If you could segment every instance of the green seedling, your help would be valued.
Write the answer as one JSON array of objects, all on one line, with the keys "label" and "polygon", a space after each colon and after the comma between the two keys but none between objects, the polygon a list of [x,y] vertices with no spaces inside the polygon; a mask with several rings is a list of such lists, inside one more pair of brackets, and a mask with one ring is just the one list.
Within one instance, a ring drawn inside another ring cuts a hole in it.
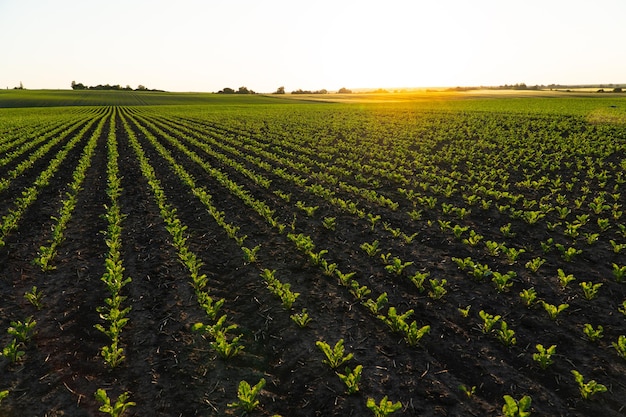
[{"label": "green seedling", "polygon": [[290,317],[300,328],[304,328],[305,327],[310,323],[311,319],[308,314],[306,309],[303,309],[301,313],[295,313],[290,316]]},{"label": "green seedling", "polygon": [[343,381],[346,386],[346,391],[348,395],[353,394],[359,391],[359,384],[361,377],[362,369],[362,365],[358,365],[352,370],[348,367],[345,368],[345,374],[337,373],[338,377]]},{"label": "green seedling", "polygon": [[387,396],[385,396],[381,399],[378,405],[373,398],[368,398],[366,404],[367,407],[373,412],[375,417],[385,417],[394,412],[401,409],[403,405],[399,401],[395,403],[389,401]]},{"label": "green seedling", "polygon": [[391,263],[385,266],[385,270],[390,273],[397,275],[400,275],[406,267],[413,265],[413,262],[409,262],[403,263],[401,259],[397,257],[394,257],[391,262]]},{"label": "green seedling", "polygon": [[247,264],[256,263],[257,259],[257,253],[260,249],[262,245],[258,245],[251,249],[247,247],[243,246],[241,248],[243,252],[244,262]]},{"label": "green seedling", "polygon": [[597,329],[593,329],[595,328],[591,325],[592,324],[586,323],[583,328],[583,331],[589,340],[593,342],[597,341],[603,337],[603,326],[599,325]]},{"label": "green seedling", "polygon": [[471,308],[471,305],[469,305],[465,308],[460,308],[459,306],[458,310],[461,315],[463,318],[467,318],[469,317],[469,313]]},{"label": "green seedling", "polygon": [[4,347],[2,351],[2,355],[9,359],[10,363],[15,363],[21,359],[25,355],[25,351],[21,351],[22,344],[17,341],[16,339],[12,339],[8,345]]},{"label": "green seedling", "polygon": [[374,240],[371,244],[366,242],[359,246],[363,250],[371,257],[375,256],[379,251],[378,246],[379,248],[379,242],[378,240]]},{"label": "green seedling", "polygon": [[33,317],[28,317],[25,322],[19,321],[14,321],[10,323],[12,325],[8,328],[7,333],[14,336],[19,341],[25,343],[31,339],[35,332],[36,321],[31,318]]},{"label": "green seedling", "polygon": [[337,369],[343,364],[353,358],[353,354],[351,353],[344,355],[344,339],[340,339],[332,349],[330,345],[323,341],[317,341],[316,345],[324,354],[326,358],[323,362],[329,365],[333,369]]},{"label": "green seedling", "polygon": [[544,301],[541,301],[542,305],[552,320],[556,320],[556,319],[560,313],[569,307],[569,304],[561,304],[558,306],[550,304]]},{"label": "green seedling", "polygon": [[376,300],[368,299],[362,304],[369,309],[374,315],[378,315],[381,311],[383,307],[387,304],[388,300],[387,293],[383,292]]},{"label": "green seedling", "polygon": [[562,290],[565,290],[570,282],[574,281],[575,279],[573,275],[574,274],[568,274],[566,275],[563,270],[559,268],[557,272],[558,274],[558,279]]},{"label": "green seedling", "polygon": [[447,292],[444,286],[448,283],[446,279],[436,280],[438,279],[430,279],[429,281],[431,285],[431,291],[428,292],[429,297],[435,300],[441,299]]},{"label": "green seedling", "polygon": [[502,410],[504,417],[526,417],[530,416],[531,412],[530,410],[531,406],[531,396],[524,396],[518,401],[508,395],[503,396],[505,403]]},{"label": "green seedling", "polygon": [[570,371],[574,376],[576,383],[578,384],[581,397],[586,400],[591,399],[595,394],[605,392],[607,391],[607,387],[599,383],[598,384],[595,380],[591,380],[585,384],[583,375],[575,370]]},{"label": "green seedling", "polygon": [[626,265],[624,265],[620,266],[614,263],[612,265],[613,271],[612,271],[615,278],[616,282],[620,283],[624,282],[624,281],[626,277]]},{"label": "green seedling", "polygon": [[496,335],[503,344],[508,347],[515,345],[517,341],[515,337],[515,332],[511,329],[508,328],[508,324],[502,319],[500,329],[496,330]]},{"label": "green seedling", "polygon": [[533,273],[537,273],[537,272],[542,265],[547,261],[541,257],[537,257],[532,259],[525,264],[525,267]]},{"label": "green seedling", "polygon": [[459,390],[463,392],[468,399],[471,399],[474,395],[476,392],[477,387],[475,386],[469,387],[463,384],[462,383],[459,387]]},{"label": "green seedling", "polygon": [[98,402],[102,404],[98,410],[107,414],[112,417],[121,417],[128,408],[136,405],[136,402],[128,401],[129,397],[129,393],[127,392],[121,393],[113,405],[111,400],[108,396],[105,390],[100,388],[95,392],[95,397]]},{"label": "green seedling", "polygon": [[424,336],[430,332],[431,327],[428,325],[423,326],[419,329],[415,320],[411,324],[405,327],[405,339],[407,343],[411,346],[416,346]]},{"label": "green seedling", "polygon": [[556,351],[556,345],[552,345],[547,349],[541,344],[536,344],[537,353],[533,353],[533,360],[538,363],[540,367],[544,370],[550,365],[554,362],[552,358]]},{"label": "green seedling", "polygon": [[323,226],[327,229],[332,231],[336,230],[336,217],[325,217],[322,221]]},{"label": "green seedling", "polygon": [[424,283],[426,279],[430,276],[430,272],[421,272],[417,271],[414,275],[410,276],[409,278],[417,288],[421,293],[425,290]]},{"label": "green seedling", "polygon": [[43,291],[39,290],[38,290],[37,286],[33,286],[30,292],[25,292],[24,297],[27,301],[29,301],[32,305],[36,307],[37,310],[41,310],[43,306],[43,302],[42,301],[44,297]]},{"label": "green seedling", "polygon": [[584,297],[588,300],[592,300],[597,297],[598,292],[600,288],[603,284],[601,283],[597,283],[595,284],[589,281],[587,282],[582,282],[579,284],[583,292]]},{"label": "green seedling", "polygon": [[479,316],[483,319],[483,323],[481,327],[482,333],[486,334],[490,333],[493,329],[493,327],[497,321],[499,321],[501,317],[500,315],[492,315],[488,313],[487,313],[483,310],[479,311]]},{"label": "green seedling", "polygon": [[262,390],[266,383],[265,379],[261,378],[259,382],[251,388],[250,384],[246,381],[242,380],[239,384],[237,393],[238,401],[228,404],[228,407],[235,408],[239,408],[248,413],[254,410],[258,406],[260,402],[257,398],[261,390]]},{"label": "green seedling", "polygon": [[532,286],[531,288],[522,290],[519,294],[521,299],[522,299],[523,304],[527,307],[529,307],[533,306],[536,300],[537,296],[536,290]]},{"label": "green seedling", "polygon": [[622,335],[621,334],[618,338],[617,342],[612,342],[613,347],[615,348],[618,354],[621,358],[626,359],[626,336]]}]

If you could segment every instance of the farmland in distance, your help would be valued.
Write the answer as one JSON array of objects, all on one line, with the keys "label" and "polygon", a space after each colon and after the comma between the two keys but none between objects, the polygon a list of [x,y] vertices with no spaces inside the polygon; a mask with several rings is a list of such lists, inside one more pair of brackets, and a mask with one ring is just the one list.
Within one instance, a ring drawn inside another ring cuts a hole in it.
[{"label": "farmland in distance", "polygon": [[[265,380],[250,416],[374,416],[369,398],[377,404],[385,397],[401,406],[392,416],[500,416],[506,402],[530,398],[532,415],[569,416],[623,416],[626,393],[626,190],[626,101],[618,95],[585,97],[564,94],[541,97],[404,97],[394,102],[381,98],[333,103],[266,97],[173,96],[37,94],[1,92],[0,115],[0,391],[7,394],[0,404],[0,415],[103,416],[96,393],[102,389],[113,403],[128,394],[126,416],[188,416],[241,415],[245,407],[237,395],[242,380],[253,386]],[[335,362],[323,350],[335,348]]]}]

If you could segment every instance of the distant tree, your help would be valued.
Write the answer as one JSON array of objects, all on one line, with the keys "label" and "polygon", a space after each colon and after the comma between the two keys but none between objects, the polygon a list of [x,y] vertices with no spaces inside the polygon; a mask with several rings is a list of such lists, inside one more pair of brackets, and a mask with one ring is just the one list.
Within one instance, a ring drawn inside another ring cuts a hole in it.
[{"label": "distant tree", "polygon": [[275,92],[274,94],[285,94],[285,88],[284,86],[280,86]]},{"label": "distant tree", "polygon": [[351,94],[352,92],[352,90],[351,90],[343,87],[338,90],[339,95],[340,94]]},{"label": "distant tree", "polygon": [[235,90],[231,88],[225,87],[227,88],[221,89],[223,90],[218,91],[218,94],[235,94]]},{"label": "distant tree", "polygon": [[623,91],[621,87],[617,87],[612,90],[612,91],[616,93],[621,93]]},{"label": "distant tree", "polygon": [[251,90],[244,86],[238,88],[237,94],[255,94],[255,92]]},{"label": "distant tree", "polygon": [[137,89],[135,90],[138,91],[146,91],[147,89],[146,87],[142,85],[138,85]]}]

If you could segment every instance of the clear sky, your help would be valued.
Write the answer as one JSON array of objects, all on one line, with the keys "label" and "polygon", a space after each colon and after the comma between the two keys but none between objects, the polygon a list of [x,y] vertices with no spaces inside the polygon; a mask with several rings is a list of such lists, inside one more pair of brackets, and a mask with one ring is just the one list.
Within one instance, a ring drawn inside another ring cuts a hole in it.
[{"label": "clear sky", "polygon": [[137,85],[173,91],[217,91],[225,87],[237,88],[243,86],[258,92],[271,92],[284,85],[286,91],[349,88],[492,85],[523,83],[529,84],[626,83],[626,0],[317,0],[313,1],[275,0],[0,0],[0,88],[13,87],[22,82],[25,88],[67,89],[73,80],[88,85],[106,84]]}]

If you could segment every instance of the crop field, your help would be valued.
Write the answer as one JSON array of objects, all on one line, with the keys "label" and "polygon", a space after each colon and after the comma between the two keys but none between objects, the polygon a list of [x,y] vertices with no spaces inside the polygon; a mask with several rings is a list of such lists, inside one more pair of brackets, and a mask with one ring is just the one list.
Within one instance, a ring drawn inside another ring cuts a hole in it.
[{"label": "crop field", "polygon": [[577,96],[415,100],[327,103],[268,97],[217,97],[195,95],[190,101],[164,94],[158,99],[113,95],[73,99],[12,95],[0,118],[0,416],[356,416],[624,416],[626,411],[626,103],[620,96],[596,98]]}]

